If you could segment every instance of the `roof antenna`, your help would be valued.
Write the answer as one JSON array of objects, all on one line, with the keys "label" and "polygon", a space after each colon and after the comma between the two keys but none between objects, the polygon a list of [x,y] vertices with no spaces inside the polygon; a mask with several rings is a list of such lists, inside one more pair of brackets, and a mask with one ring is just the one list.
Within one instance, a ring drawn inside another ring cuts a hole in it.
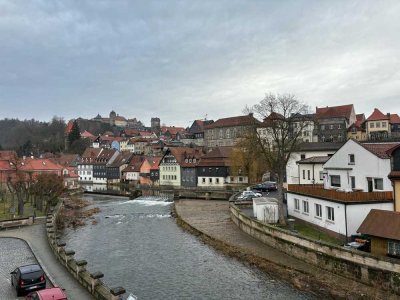
[{"label": "roof antenna", "polygon": [[207,118],[208,114],[206,114],[204,120],[207,121]]}]

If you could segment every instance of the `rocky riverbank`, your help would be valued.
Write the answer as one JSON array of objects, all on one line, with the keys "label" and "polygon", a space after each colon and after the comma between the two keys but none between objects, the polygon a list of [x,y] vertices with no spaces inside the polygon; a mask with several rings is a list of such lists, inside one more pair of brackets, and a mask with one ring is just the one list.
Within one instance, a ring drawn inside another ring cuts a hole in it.
[{"label": "rocky riverbank", "polygon": [[91,203],[88,201],[76,196],[72,196],[64,200],[64,206],[61,211],[58,217],[57,224],[59,229],[70,228],[75,228],[86,225],[89,222],[95,226],[96,222],[94,215],[100,212],[99,207],[87,208]]}]

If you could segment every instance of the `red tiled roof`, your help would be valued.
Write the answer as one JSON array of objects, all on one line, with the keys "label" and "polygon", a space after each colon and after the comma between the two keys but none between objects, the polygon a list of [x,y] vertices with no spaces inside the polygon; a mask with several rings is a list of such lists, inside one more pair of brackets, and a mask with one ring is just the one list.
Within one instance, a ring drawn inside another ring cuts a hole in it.
[{"label": "red tiled roof", "polygon": [[81,137],[86,138],[91,138],[95,137],[93,134],[86,130],[85,131],[81,133]]},{"label": "red tiled roof", "polygon": [[157,156],[153,156],[155,157],[148,157],[147,160],[148,161],[150,165],[150,169],[153,170],[158,170],[159,168],[159,164],[162,158],[163,157]]},{"label": "red tiled roof", "polygon": [[168,132],[167,131],[172,135],[176,135],[177,133],[185,130],[186,129],[182,127],[168,126],[162,126],[161,128],[161,132],[164,133]]},{"label": "red tiled roof", "polygon": [[17,156],[16,152],[14,151],[7,150],[3,150],[1,151],[0,152],[0,160],[12,160],[16,158]]},{"label": "red tiled roof", "polygon": [[400,240],[400,212],[388,211],[384,210],[372,209],[362,223],[358,229],[357,232],[365,234],[372,236],[396,240]]},{"label": "red tiled roof", "polygon": [[0,160],[0,170],[3,171],[11,170],[15,170],[15,168],[11,165],[9,160]]},{"label": "red tiled roof", "polygon": [[349,119],[351,114],[353,110],[353,104],[348,104],[350,105],[334,106],[330,107],[316,108],[316,116],[318,119],[327,118],[331,118],[344,117],[348,119]]},{"label": "red tiled roof", "polygon": [[30,171],[61,171],[64,167],[56,163],[55,163],[48,159],[35,159],[27,158],[27,159],[20,161],[20,168],[21,170]]},{"label": "red tiled roof", "polygon": [[[181,167],[192,167],[196,166],[199,161],[202,154],[200,150],[195,148],[181,147],[173,147],[169,148],[170,153],[174,156]],[[196,159],[197,160],[194,164],[193,159]],[[193,160],[190,164],[189,159]],[[188,162],[186,162],[186,159],[188,159]]]},{"label": "red tiled roof", "polygon": [[256,124],[260,124],[261,122],[254,118],[252,114],[248,114],[250,115],[230,117],[219,119],[213,123],[205,126],[204,128],[207,129],[218,128],[223,127],[244,126],[252,125]]},{"label": "red tiled roof", "polygon": [[362,112],[362,114],[356,114],[356,122],[359,122],[360,124],[365,121],[365,116]]},{"label": "red tiled roof", "polygon": [[82,153],[82,158],[96,158],[102,150],[101,148],[86,148],[83,154]]},{"label": "red tiled roof", "polygon": [[350,126],[347,130],[347,132],[351,132],[352,130],[352,128],[356,128],[358,132],[359,131],[365,132],[366,130],[361,126],[361,122],[357,121],[351,125]]},{"label": "red tiled roof", "polygon": [[367,121],[371,121],[384,120],[388,120],[389,118],[388,116],[382,113],[379,109],[375,108],[373,112],[366,120]]},{"label": "red tiled roof", "polygon": [[388,159],[391,157],[386,152],[400,143],[370,143],[372,144],[364,143],[360,143],[360,145],[364,147],[366,149],[380,158],[384,159]]},{"label": "red tiled roof", "polygon": [[399,124],[400,122],[400,116],[399,118],[398,114],[390,114],[390,123],[393,124]]},{"label": "red tiled roof", "polygon": [[209,152],[203,156],[198,166],[204,167],[215,166],[230,166],[230,158],[232,151],[232,147],[216,147]]}]

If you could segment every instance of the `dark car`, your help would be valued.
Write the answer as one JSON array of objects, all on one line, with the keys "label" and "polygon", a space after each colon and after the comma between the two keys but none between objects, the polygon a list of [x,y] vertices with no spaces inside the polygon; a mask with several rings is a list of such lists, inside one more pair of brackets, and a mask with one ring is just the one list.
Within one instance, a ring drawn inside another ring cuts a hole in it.
[{"label": "dark car", "polygon": [[35,290],[44,289],[46,286],[46,280],[44,272],[41,267],[37,264],[31,264],[16,268],[11,274],[11,283],[15,288],[18,296],[31,291]]},{"label": "dark car", "polygon": [[265,185],[268,191],[275,191],[277,190],[277,186],[276,182],[271,181],[267,181],[262,184]]}]

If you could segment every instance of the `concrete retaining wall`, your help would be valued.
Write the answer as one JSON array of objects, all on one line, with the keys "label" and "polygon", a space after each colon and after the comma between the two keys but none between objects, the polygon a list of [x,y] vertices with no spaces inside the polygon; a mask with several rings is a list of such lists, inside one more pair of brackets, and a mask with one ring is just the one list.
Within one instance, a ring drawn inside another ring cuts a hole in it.
[{"label": "concrete retaining wall", "polygon": [[355,250],[348,250],[338,246],[301,237],[286,230],[254,220],[241,213],[240,209],[236,204],[231,204],[230,209],[232,220],[240,229],[257,239],[283,252],[334,273],[374,286],[400,294],[400,262],[395,259],[380,257],[379,258],[369,254]]},{"label": "concrete retaining wall", "polygon": [[8,228],[24,226],[28,225],[32,225],[34,220],[33,216],[29,216],[31,217],[13,219],[0,221],[0,228],[4,228],[2,229]]},{"label": "concrete retaining wall", "polygon": [[91,273],[86,270],[87,261],[82,260],[77,262],[74,258],[75,251],[66,248],[66,244],[59,241],[59,238],[56,225],[56,219],[61,210],[64,202],[60,201],[54,210],[53,213],[48,215],[46,223],[47,237],[50,247],[58,261],[71,273],[78,282],[92,294],[95,299],[104,300],[115,300],[120,299],[120,295],[125,294],[125,290],[122,287],[110,288],[100,280],[104,275],[100,272]]}]

